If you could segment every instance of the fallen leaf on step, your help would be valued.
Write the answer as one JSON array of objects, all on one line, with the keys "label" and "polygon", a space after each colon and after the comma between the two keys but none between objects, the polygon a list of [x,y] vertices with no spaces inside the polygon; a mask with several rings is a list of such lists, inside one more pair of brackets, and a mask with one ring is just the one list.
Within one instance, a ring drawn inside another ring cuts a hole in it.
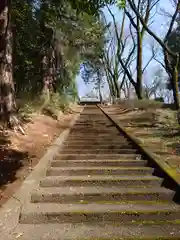
[{"label": "fallen leaf on step", "polygon": [[23,234],[24,233],[19,233],[16,237],[16,239],[22,236]]}]

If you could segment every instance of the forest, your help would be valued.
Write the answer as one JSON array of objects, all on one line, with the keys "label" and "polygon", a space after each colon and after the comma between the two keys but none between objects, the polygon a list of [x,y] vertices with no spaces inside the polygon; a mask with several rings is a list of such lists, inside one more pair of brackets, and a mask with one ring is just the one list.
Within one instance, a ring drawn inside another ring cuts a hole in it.
[{"label": "forest", "polygon": [[[106,86],[112,103],[121,98],[128,99],[132,97],[132,91],[137,99],[155,99],[161,101],[173,102],[177,110],[179,109],[179,88],[178,84],[179,60],[179,45],[180,35],[179,31],[180,21],[179,11],[180,7],[180,0],[170,0],[171,12],[164,9],[162,0],[65,0],[0,0],[0,75],[1,119],[11,125],[17,124],[21,108],[28,106],[35,107],[40,111],[57,107],[63,109],[70,103],[79,100],[76,78],[80,74],[86,85],[93,84],[102,103],[103,99],[103,90]],[[163,15],[167,21],[162,36],[150,28],[157,15]],[[147,70],[152,61],[156,62],[158,67],[154,71],[154,77],[152,81],[146,81]],[[148,35],[150,39],[151,53],[149,59],[144,60],[145,43]],[[115,5],[118,10],[118,14],[114,13],[112,9]],[[105,16],[105,11],[109,14],[110,20]],[[120,15],[120,20],[116,18]]]}]

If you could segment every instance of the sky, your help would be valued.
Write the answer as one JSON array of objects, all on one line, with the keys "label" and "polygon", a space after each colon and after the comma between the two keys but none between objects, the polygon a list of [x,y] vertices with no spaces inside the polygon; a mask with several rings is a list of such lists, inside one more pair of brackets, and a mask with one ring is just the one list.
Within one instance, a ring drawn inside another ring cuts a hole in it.
[{"label": "sky", "polygon": [[[152,20],[154,21],[151,24],[151,30],[153,30],[157,35],[159,37],[163,38],[164,34],[165,34],[168,27],[169,20],[168,18],[157,13]],[[158,48],[158,49],[161,54],[161,49],[155,41],[153,40],[154,39],[147,34],[146,35],[144,40],[143,55],[143,65],[145,66],[151,56],[151,45],[154,41],[155,45],[159,47]],[[76,79],[78,89],[79,97],[84,96],[88,93],[93,89],[93,85],[86,85],[80,75],[78,75]],[[153,79],[154,70],[161,66],[154,60],[148,66],[145,73],[144,78],[144,79],[147,84],[151,84],[152,79]],[[160,2],[159,11],[161,7],[162,8],[163,8],[169,12],[174,10],[171,4],[171,0],[161,0]],[[121,20],[122,14],[116,6],[112,6],[111,9],[113,13],[115,16],[117,22],[121,23]],[[107,9],[103,9],[104,13],[106,17],[107,21],[112,21],[112,19]],[[132,68],[135,69],[135,61],[132,66]],[[108,92],[107,85],[104,89]],[[128,27],[127,23],[126,25],[127,29]],[[125,53],[128,52],[128,48]]]}]

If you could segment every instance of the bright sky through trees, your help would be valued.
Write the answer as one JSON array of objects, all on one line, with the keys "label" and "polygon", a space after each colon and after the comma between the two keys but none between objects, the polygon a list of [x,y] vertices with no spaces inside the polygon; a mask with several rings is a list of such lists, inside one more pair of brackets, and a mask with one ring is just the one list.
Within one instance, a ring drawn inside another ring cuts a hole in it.
[{"label": "bright sky through trees", "polygon": [[[160,13],[160,8],[163,8],[168,11],[170,10],[171,8],[173,12],[172,6],[170,2],[170,0],[160,0],[160,5],[158,9],[158,13],[154,16],[153,21],[151,24],[151,28],[158,36],[163,37],[165,32],[168,26],[168,23],[169,19],[161,14]],[[146,65],[147,61],[150,59],[151,55],[151,46],[154,42],[154,41],[147,33],[144,41],[143,58],[144,65]],[[91,90],[89,89],[93,89],[93,84],[85,85],[80,75],[78,75],[77,78],[78,91],[80,96],[84,96]],[[144,80],[147,82],[151,81],[153,75],[156,68],[160,67],[160,65],[154,60],[152,60],[152,61],[147,68],[145,73],[144,76]],[[121,22],[121,14],[119,10],[116,6],[112,6],[111,9],[115,16],[117,21]],[[104,9],[104,13],[106,17],[107,21],[112,21],[112,19],[110,15],[107,10],[108,9]],[[106,85],[103,91],[108,93],[108,88]],[[161,54],[161,48],[155,43],[157,45],[160,56]],[[128,24],[126,27],[127,31],[128,29]],[[136,63],[134,61],[134,69]],[[125,50],[128,52],[128,49]],[[163,59],[163,54],[162,57]]]}]

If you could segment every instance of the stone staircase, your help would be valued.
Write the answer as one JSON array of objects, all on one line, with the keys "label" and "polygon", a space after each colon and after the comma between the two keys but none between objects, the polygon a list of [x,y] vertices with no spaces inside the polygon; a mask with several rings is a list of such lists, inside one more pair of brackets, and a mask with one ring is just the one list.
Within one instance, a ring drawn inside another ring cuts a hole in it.
[{"label": "stone staircase", "polygon": [[[180,239],[180,206],[172,200],[175,192],[162,186],[163,179],[153,175],[154,169],[149,166],[147,161],[141,155],[125,137],[116,129],[96,106],[91,105],[84,108],[79,119],[74,126],[68,138],[64,143],[63,149],[58,153],[47,170],[46,177],[40,181],[39,188],[32,192],[31,197],[31,201],[24,205],[21,211],[19,220],[20,224],[28,226],[32,231],[36,231],[37,239],[51,239],[56,240],[73,239],[97,239],[95,240],[114,239]],[[28,239],[35,239],[31,235]]]}]

